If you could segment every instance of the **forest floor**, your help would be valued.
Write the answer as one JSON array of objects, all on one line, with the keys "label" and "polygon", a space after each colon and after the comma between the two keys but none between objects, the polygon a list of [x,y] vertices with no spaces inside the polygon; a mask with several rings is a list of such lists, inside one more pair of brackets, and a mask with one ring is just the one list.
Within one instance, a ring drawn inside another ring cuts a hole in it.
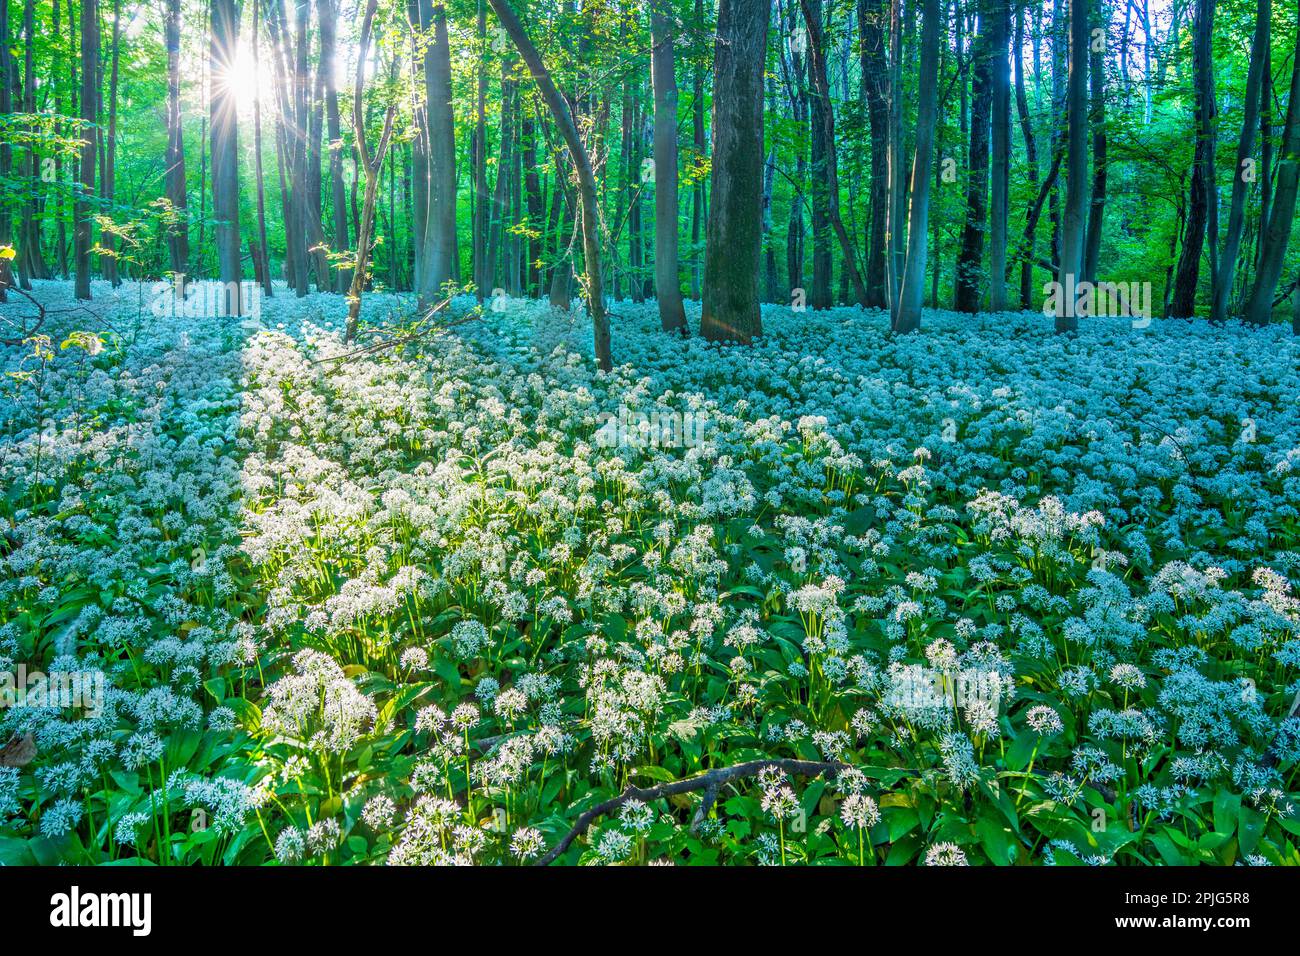
[{"label": "forest floor", "polygon": [[[367,293],[362,353],[342,346],[343,299],[277,288],[253,321],[159,315],[152,286],[94,284],[92,303],[76,307],[68,283],[37,283],[50,340],[1,348],[0,670],[11,674],[0,735],[0,862],[470,862],[535,861],[554,849],[565,862],[1300,862],[1294,806],[1300,747],[1300,600],[1300,337],[1203,323],[1094,319],[1062,338],[1044,315],[926,313],[921,334],[890,336],[883,313],[764,307],[764,337],[752,347],[718,347],[660,332],[654,303],[612,305],[614,373],[594,369],[587,316],[524,300],[452,304],[454,325],[391,344],[413,327],[410,297]],[[660,799],[651,791],[596,815],[570,846],[561,842],[583,810],[623,793],[742,763],[796,758],[825,766],[787,764]],[[79,675],[103,693],[51,704],[30,691],[32,672]]]}]

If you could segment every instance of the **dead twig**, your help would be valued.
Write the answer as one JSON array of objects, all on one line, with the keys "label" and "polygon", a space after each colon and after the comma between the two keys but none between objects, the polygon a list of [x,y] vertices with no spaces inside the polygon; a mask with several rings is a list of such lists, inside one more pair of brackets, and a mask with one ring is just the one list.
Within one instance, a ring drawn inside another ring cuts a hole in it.
[{"label": "dead twig", "polygon": [[648,788],[641,788],[630,785],[619,795],[596,805],[581,814],[572,828],[559,843],[539,859],[534,865],[546,866],[563,854],[576,839],[586,831],[597,818],[611,812],[630,800],[648,802],[684,793],[705,790],[704,802],[692,821],[692,828],[698,827],[716,800],[720,788],[735,780],[756,776],[766,768],[775,768],[790,774],[808,777],[825,776],[832,779],[849,766],[836,761],[826,762],[791,759],[767,759],[713,769],[696,776]]}]

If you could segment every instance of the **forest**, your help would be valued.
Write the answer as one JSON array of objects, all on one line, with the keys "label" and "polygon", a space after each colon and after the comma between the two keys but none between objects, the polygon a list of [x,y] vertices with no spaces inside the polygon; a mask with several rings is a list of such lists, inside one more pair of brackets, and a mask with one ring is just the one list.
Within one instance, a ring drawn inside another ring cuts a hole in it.
[{"label": "forest", "polygon": [[1300,174],[1300,8],[1231,0],[0,0],[0,865],[1300,865],[1300,240],[1293,241]]}]

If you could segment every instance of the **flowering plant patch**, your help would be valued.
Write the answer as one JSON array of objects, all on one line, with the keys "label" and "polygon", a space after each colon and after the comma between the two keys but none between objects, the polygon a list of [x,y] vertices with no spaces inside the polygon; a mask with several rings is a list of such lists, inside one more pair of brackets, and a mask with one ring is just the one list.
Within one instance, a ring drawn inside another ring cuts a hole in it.
[{"label": "flowering plant patch", "polygon": [[[658,863],[1045,864],[1300,863],[1300,821],[1294,810],[1300,743],[1300,512],[1300,344],[1280,331],[1093,319],[1074,337],[1054,337],[1042,315],[932,316],[923,336],[892,337],[876,312],[765,310],[765,337],[750,348],[723,349],[661,333],[654,306],[619,306],[615,371],[596,371],[581,320],[521,299],[445,330],[360,354],[343,346],[337,298],[278,294],[261,302],[262,332],[229,320],[154,315],[130,284],[95,294],[112,305],[112,330],[4,348],[0,672],[103,673],[102,701],[93,711],[13,700],[0,714],[0,862],[97,863],[136,857],[163,863]],[[617,422],[707,422],[690,441],[618,441]],[[363,311],[376,341],[403,324],[411,302],[374,293]]]}]

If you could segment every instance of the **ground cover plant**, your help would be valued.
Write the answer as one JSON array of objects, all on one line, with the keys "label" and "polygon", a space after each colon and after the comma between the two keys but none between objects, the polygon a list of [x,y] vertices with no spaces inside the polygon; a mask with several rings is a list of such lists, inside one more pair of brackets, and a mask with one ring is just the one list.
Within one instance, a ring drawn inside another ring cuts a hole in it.
[{"label": "ground cover plant", "polygon": [[1279,864],[1300,862],[1297,815],[1300,520],[1300,342],[1286,330],[1098,319],[1062,338],[1042,314],[927,315],[925,336],[892,336],[880,311],[763,309],[764,336],[746,350],[663,334],[654,305],[618,304],[615,370],[599,371],[584,319],[533,300],[455,298],[436,329],[422,328],[410,296],[366,294],[358,342],[344,344],[345,312],[333,295],[265,298],[258,320],[154,314],[149,287],[96,285],[96,331],[62,282],[36,286],[51,314],[42,334],[4,347],[0,670],[104,675],[103,694],[63,708],[13,690],[0,722],[0,860],[6,863],[477,864]]}]

